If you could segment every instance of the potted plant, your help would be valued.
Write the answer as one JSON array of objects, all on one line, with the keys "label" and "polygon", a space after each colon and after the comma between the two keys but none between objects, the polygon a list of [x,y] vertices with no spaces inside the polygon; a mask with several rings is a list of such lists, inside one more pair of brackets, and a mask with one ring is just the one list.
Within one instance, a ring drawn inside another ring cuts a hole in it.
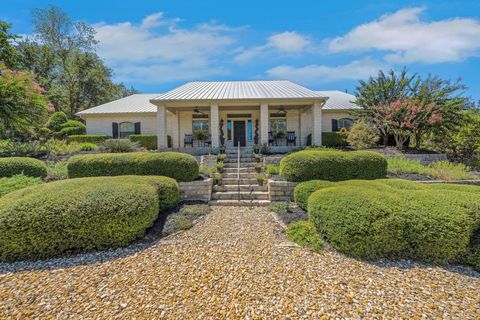
[{"label": "potted plant", "polygon": [[262,186],[264,185],[264,183],[267,179],[266,175],[262,173],[260,173],[256,175],[256,178],[259,185]]},{"label": "potted plant", "polygon": [[220,162],[222,161],[218,162],[217,161],[216,167],[218,172],[221,173],[223,170],[224,166],[224,162]]},{"label": "potted plant", "polygon": [[258,144],[254,144],[253,149],[254,154],[259,154],[260,150],[260,146]]},{"label": "potted plant", "polygon": [[286,133],[284,131],[278,130],[280,131],[276,131],[273,136],[274,136],[275,139],[282,139],[286,137]]},{"label": "potted plant", "polygon": [[212,177],[213,179],[215,184],[217,185],[221,185],[222,175],[220,173],[216,172],[214,173],[213,173]]},{"label": "potted plant", "polygon": [[194,137],[196,140],[203,141],[207,138],[207,134],[203,131],[199,130],[199,131],[194,132]]},{"label": "potted plant", "polygon": [[255,169],[257,173],[260,173],[263,167],[263,165],[259,162],[258,161],[255,165]]},{"label": "potted plant", "polygon": [[255,159],[257,163],[260,163],[262,158],[260,154],[255,153],[254,156]]},{"label": "potted plant", "polygon": [[224,154],[225,152],[226,147],[223,145],[222,146],[221,145],[219,149],[220,153],[220,154]]},{"label": "potted plant", "polygon": [[224,162],[224,161],[226,157],[227,156],[223,153],[221,153],[217,155],[217,162]]}]

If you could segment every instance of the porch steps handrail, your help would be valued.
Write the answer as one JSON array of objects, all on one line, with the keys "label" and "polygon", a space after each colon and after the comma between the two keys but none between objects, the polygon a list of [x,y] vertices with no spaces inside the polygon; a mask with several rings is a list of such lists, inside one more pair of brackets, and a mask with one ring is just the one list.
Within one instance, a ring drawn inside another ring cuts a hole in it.
[{"label": "porch steps handrail", "polygon": [[241,198],[240,191],[240,141],[238,141],[237,146],[237,177],[238,193],[238,200],[242,199]]}]

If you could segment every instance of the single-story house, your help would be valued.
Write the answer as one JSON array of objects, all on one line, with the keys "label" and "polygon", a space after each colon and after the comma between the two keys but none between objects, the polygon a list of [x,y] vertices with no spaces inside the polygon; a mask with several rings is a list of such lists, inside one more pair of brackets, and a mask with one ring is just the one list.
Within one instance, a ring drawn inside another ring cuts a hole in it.
[{"label": "single-story house", "polygon": [[352,125],[352,117],[348,111],[357,108],[354,96],[341,91],[314,91],[289,81],[204,81],[200,82],[189,82],[165,93],[151,94],[136,94],[92,108],[79,112],[78,115],[85,120],[88,134],[106,134],[113,137],[126,137],[132,134],[140,134],[157,135],[159,149],[171,148],[178,149],[197,147],[242,146],[257,144],[304,146],[310,138],[313,145],[322,145],[322,132],[332,132]]}]

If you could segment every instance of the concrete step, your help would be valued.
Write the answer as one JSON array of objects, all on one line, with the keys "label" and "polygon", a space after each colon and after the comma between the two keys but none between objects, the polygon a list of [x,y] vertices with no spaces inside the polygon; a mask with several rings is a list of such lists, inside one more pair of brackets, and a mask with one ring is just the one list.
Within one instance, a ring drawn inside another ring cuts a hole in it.
[{"label": "concrete step", "polygon": [[235,178],[222,178],[221,183],[223,185],[239,185],[237,184],[244,185],[258,185],[258,181],[255,179],[241,179],[239,180]]},{"label": "concrete step", "polygon": [[260,191],[267,192],[268,190],[268,186],[266,185],[260,186],[258,184],[254,185],[222,185],[218,186],[218,185],[213,186],[213,191],[216,192],[238,191]]},{"label": "concrete step", "polygon": [[252,192],[246,191],[236,192],[232,191],[229,191],[225,192],[214,192],[212,195],[212,199],[215,200],[268,200],[269,198],[269,193],[267,192],[258,191]]},{"label": "concrete step", "polygon": [[[241,162],[240,165],[241,168],[254,168],[256,164],[255,162]],[[225,162],[224,164],[224,168],[237,168],[237,162]]]},{"label": "concrete step", "polygon": [[[240,167],[239,169],[240,173],[256,173],[256,171],[254,167]],[[235,168],[225,168],[223,169],[223,173],[237,173],[238,170],[237,167],[233,167]]]},{"label": "concrete step", "polygon": [[257,172],[240,172],[239,176],[238,173],[234,172],[235,173],[222,173],[222,177],[227,179],[230,178],[237,179],[238,176],[241,179],[256,179]]},{"label": "concrete step", "polygon": [[[243,157],[245,158],[240,158],[240,162],[242,163],[249,162],[256,162],[256,160],[254,158],[250,157]],[[236,158],[229,158],[225,160],[224,163],[237,163],[238,161],[238,159]]]},{"label": "concrete step", "polygon": [[268,200],[214,200],[208,203],[212,206],[269,206],[271,202]]}]

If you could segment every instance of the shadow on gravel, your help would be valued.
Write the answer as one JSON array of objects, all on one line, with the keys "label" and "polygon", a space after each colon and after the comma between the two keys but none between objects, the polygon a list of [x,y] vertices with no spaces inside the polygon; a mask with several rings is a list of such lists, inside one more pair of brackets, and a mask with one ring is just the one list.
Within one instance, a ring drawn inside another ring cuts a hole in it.
[{"label": "shadow on gravel", "polygon": [[204,216],[210,212],[210,207],[203,202],[191,201],[187,202],[182,202],[175,208],[162,212],[154,223],[146,232],[144,236],[136,240],[127,247],[123,247],[99,251],[67,254],[56,258],[51,258],[46,260],[26,261],[20,261],[9,263],[0,263],[0,275],[10,272],[28,271],[37,270],[48,270],[100,263],[133,255],[150,247],[166,237],[182,230],[186,230],[192,227],[195,221]]}]

